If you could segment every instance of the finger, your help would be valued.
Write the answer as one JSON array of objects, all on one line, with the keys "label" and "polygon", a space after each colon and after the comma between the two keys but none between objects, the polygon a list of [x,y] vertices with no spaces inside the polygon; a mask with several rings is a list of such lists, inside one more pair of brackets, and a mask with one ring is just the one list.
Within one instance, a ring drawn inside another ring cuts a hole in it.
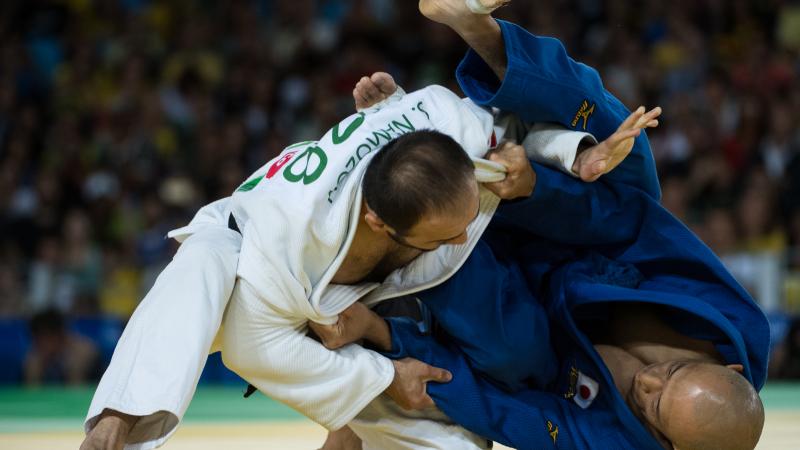
[{"label": "finger", "polygon": [[647,128],[655,128],[659,126],[660,125],[660,121],[658,120],[651,120],[651,121],[647,123]]},{"label": "finger", "polygon": [[328,325],[320,324],[312,322],[311,325],[312,329],[314,329],[317,334],[324,335],[332,335],[336,334],[337,326],[336,324],[332,325]]},{"label": "finger", "polygon": [[641,128],[633,128],[633,129],[621,131],[617,133],[615,133],[614,138],[614,146],[621,142],[625,141],[626,139],[635,138],[641,134],[642,130]]},{"label": "finger", "polygon": [[639,118],[636,124],[636,127],[643,128],[647,127],[650,122],[656,119],[660,116],[662,111],[660,107],[656,107]]},{"label": "finger", "polygon": [[444,383],[448,382],[452,380],[452,374],[448,371],[444,369],[438,368],[428,365],[427,368],[427,375],[423,379],[424,382],[431,381],[440,383]]},{"label": "finger", "polygon": [[517,144],[511,141],[503,141],[498,147],[487,153],[486,158],[494,162],[498,162],[508,168],[513,164],[514,151],[514,147],[520,147],[524,155],[524,149]]},{"label": "finger", "polygon": [[634,127],[635,125],[644,114],[646,109],[642,106],[638,108],[626,118],[626,120],[619,126],[618,130],[628,129]]},{"label": "finger", "polygon": [[658,106],[649,111],[646,115],[650,120],[660,117],[663,111],[661,107]]},{"label": "finger", "polygon": [[487,155],[488,160],[499,163],[508,168],[508,162],[506,158],[495,150]]},{"label": "finger", "polygon": [[497,147],[496,151],[507,151],[519,145],[515,142],[511,140],[505,140]]}]

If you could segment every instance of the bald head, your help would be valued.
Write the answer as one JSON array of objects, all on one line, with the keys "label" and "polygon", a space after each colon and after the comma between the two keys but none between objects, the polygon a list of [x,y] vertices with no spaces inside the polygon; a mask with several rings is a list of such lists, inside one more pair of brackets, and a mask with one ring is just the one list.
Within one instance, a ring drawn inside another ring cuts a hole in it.
[{"label": "bald head", "polygon": [[672,361],[646,367],[638,372],[634,379],[632,396],[641,416],[653,433],[663,441],[669,441],[676,450],[708,450],[724,448],[734,450],[752,450],[759,440],[764,422],[764,409],[758,394],[749,382],[731,366],[691,361]]},{"label": "bald head", "polygon": [[760,437],[764,422],[764,412],[763,405],[758,394],[752,386],[742,375],[727,367],[714,364],[698,364],[690,369],[689,375],[683,379],[683,388],[692,400],[684,410],[686,414],[681,435],[674,436],[672,442],[676,449],[684,450],[712,450],[722,448],[733,450],[750,450],[754,449]]}]

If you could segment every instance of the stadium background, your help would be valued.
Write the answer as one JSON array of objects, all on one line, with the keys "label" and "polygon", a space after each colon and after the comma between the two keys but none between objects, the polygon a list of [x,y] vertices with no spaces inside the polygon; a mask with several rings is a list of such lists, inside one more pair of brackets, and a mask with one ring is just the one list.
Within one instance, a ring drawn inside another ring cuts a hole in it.
[{"label": "stadium background", "polygon": [[[167,231],[187,222],[200,205],[230,194],[248,174],[292,142],[315,138],[353,109],[351,90],[360,75],[387,70],[408,90],[436,82],[457,90],[452,73],[466,46],[450,30],[422,19],[411,0],[258,0],[254,1],[8,0],[0,4],[0,381],[0,448],[77,448],[81,420],[96,382],[127,319],[177,247],[163,237]],[[560,37],[573,55],[599,69],[608,88],[630,106],[664,106],[662,126],[650,134],[664,190],[664,204],[714,249],[762,305],[773,323],[772,381],[764,392],[769,414],[764,448],[800,448],[800,388],[790,381],[800,378],[800,165],[800,2],[784,0],[547,0],[516,0],[499,14],[542,34]],[[321,442],[322,431],[268,399],[239,400],[242,382],[211,358],[189,416],[190,429],[166,448],[199,448],[191,438],[208,443],[211,435],[241,439],[221,441],[232,448],[251,448],[242,439],[252,437],[252,448],[291,448],[281,437],[313,439],[305,448]]]}]

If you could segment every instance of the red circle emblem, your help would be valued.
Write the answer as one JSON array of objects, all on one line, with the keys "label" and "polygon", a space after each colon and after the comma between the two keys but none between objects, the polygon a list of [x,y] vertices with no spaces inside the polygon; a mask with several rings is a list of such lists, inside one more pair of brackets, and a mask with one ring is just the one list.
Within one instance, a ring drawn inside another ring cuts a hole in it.
[{"label": "red circle emblem", "polygon": [[283,167],[292,159],[297,152],[293,151],[294,152],[289,152],[281,156],[269,169],[264,178],[270,179]]},{"label": "red circle emblem", "polygon": [[579,394],[583,400],[589,399],[591,392],[588,386],[582,384],[579,388]]}]

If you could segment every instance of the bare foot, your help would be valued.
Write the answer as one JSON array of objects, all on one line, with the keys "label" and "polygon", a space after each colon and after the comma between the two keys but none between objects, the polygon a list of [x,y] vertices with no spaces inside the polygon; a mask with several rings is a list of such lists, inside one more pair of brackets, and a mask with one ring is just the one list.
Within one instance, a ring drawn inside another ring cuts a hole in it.
[{"label": "bare foot", "polygon": [[503,6],[512,0],[464,0],[470,10],[477,14],[489,14],[499,7]]},{"label": "bare foot", "polygon": [[611,171],[615,168],[628,156],[635,142],[635,138],[639,136],[644,129],[657,127],[660,123],[657,119],[663,111],[659,106],[647,112],[643,106],[632,113],[623,123],[614,134],[604,141],[583,151],[576,158],[571,170],[584,181],[590,182]]},{"label": "bare foot", "polygon": [[398,87],[392,76],[384,72],[377,72],[368,77],[362,77],[354,88],[353,92],[356,108],[358,110],[369,108],[380,102],[385,100],[397,91]]},{"label": "bare foot", "polygon": [[419,9],[422,14],[429,19],[449,26],[458,32],[463,31],[467,31],[467,27],[476,21],[482,21],[486,19],[492,19],[487,15],[495,9],[509,2],[511,0],[419,0]]},{"label": "bare foot", "polygon": [[321,450],[362,450],[362,443],[360,438],[347,426],[339,430],[329,432],[328,436]]},{"label": "bare foot", "polygon": [[80,450],[122,450],[126,442],[126,439],[131,429],[139,417],[125,414],[112,410],[106,409],[102,414],[99,420],[88,434],[80,447]]}]

